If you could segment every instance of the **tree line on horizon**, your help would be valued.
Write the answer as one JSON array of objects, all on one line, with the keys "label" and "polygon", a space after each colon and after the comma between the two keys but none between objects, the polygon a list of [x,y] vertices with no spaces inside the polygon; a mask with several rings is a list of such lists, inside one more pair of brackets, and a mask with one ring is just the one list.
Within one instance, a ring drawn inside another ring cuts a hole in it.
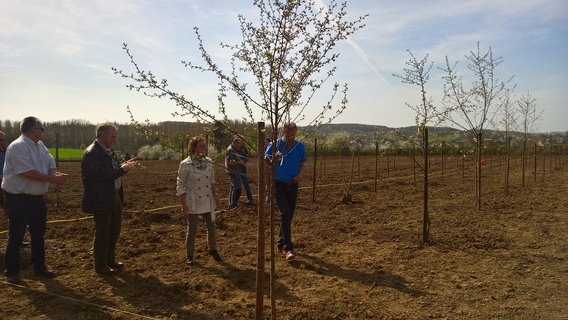
[{"label": "tree line on horizon", "polygon": [[[222,128],[195,122],[167,121],[140,125],[132,123],[116,123],[119,129],[117,142],[114,147],[117,151],[130,152],[135,151],[146,145],[152,146],[157,144],[176,151],[181,152],[185,150],[189,138],[196,135],[205,135],[215,150],[221,154],[230,143],[233,135]],[[405,143],[401,136],[409,135],[416,131],[416,127],[392,128],[380,125],[372,125],[349,123],[329,124],[317,129],[310,127],[300,127],[299,137],[306,143],[307,151],[313,155],[313,138],[318,137],[319,148],[333,149],[345,155],[349,154],[350,150],[373,151],[376,142],[382,145],[404,147]],[[95,130],[96,125],[86,120],[76,119],[63,121],[49,122],[44,123],[45,130],[42,140],[48,148],[58,148],[83,149],[95,140],[96,135]],[[466,147],[473,145],[465,131],[451,128],[432,128],[432,146],[441,145],[442,141],[447,145]],[[235,131],[243,133],[244,138],[250,145],[250,149],[256,149],[256,134],[253,127],[243,121],[233,120],[229,124]],[[568,131],[564,133],[543,133],[533,134],[532,140],[536,141],[540,144],[564,144],[568,142]],[[4,131],[8,143],[20,136],[20,121],[0,120],[0,131]],[[503,142],[498,131],[491,131],[487,136],[486,143],[490,145],[497,145]],[[521,138],[521,132],[516,135]]]}]

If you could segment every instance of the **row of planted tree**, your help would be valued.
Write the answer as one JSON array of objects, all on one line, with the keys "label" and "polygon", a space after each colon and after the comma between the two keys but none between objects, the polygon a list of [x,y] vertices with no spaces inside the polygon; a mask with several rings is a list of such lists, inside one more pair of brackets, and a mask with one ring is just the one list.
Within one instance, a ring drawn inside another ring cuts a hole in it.
[{"label": "row of planted tree", "polygon": [[[451,161],[455,159],[456,169],[460,169],[464,178],[467,172],[475,172],[476,205],[477,209],[481,209],[481,193],[482,169],[489,163],[489,174],[492,174],[493,167],[496,159],[499,166],[499,172],[504,172],[504,194],[508,196],[509,182],[509,175],[512,169],[512,161],[516,167],[519,158],[522,178],[522,186],[525,187],[526,171],[532,172],[535,182],[540,169],[543,177],[546,175],[547,167],[550,173],[553,169],[562,169],[568,162],[568,153],[564,145],[550,145],[548,151],[543,145],[542,152],[538,152],[539,147],[536,142],[531,156],[526,144],[523,145],[519,156],[515,156],[511,151],[510,138],[505,145],[505,155],[498,152],[487,152],[481,143],[482,135],[478,135],[478,143],[471,153],[466,149],[457,150],[444,148],[444,142],[436,154],[430,148],[428,141],[428,129],[424,129],[423,146],[407,148],[405,156],[411,158],[410,176],[413,176],[415,187],[419,173],[423,179],[424,202],[423,221],[423,243],[428,242],[430,223],[428,208],[429,197],[428,192],[430,170],[433,162],[444,180],[444,172]],[[381,157],[386,158],[386,175],[389,176],[391,163],[390,158],[392,157],[392,168],[396,171],[396,159],[405,153],[400,148],[381,153],[376,143],[375,152],[375,191],[377,191],[377,181],[379,177],[379,162]],[[360,179],[360,150],[353,150],[351,154],[351,171],[349,185],[345,189],[344,201],[350,201],[351,196],[349,193],[351,185],[355,175],[356,162]],[[314,164],[314,179],[313,184],[315,189],[317,173],[316,168],[318,164]],[[323,160],[320,164],[320,168],[325,174],[325,163]],[[313,144],[317,151],[317,138]],[[318,152],[314,153],[314,159],[317,159]],[[466,161],[474,165],[466,166]],[[342,162],[342,172],[344,167]]]},{"label": "row of planted tree", "polygon": [[[381,166],[380,174],[386,177],[402,172],[406,174],[415,174],[419,170],[418,161],[422,154],[413,149],[404,149],[403,151],[397,150],[388,150],[382,153],[378,152],[377,157],[369,152],[355,152],[349,155],[341,156],[343,160],[333,155],[324,155],[318,152],[318,169],[317,176],[322,177],[334,173],[329,168],[328,161],[344,161],[346,166],[350,165],[351,158],[354,158],[354,176],[361,181],[367,175],[363,172],[374,166],[375,157]],[[540,175],[544,176],[564,167],[568,164],[568,149],[561,145],[558,145],[558,152],[553,153],[545,152],[531,153],[523,159],[521,153],[512,153],[509,157],[505,154],[491,153],[482,155],[481,165],[489,175],[504,173],[506,163],[509,158],[511,171],[521,169],[525,162],[525,169],[532,175]],[[430,171],[442,173],[446,170],[459,170],[464,178],[475,170],[476,158],[474,152],[467,152],[441,153],[430,153],[428,160],[428,167]],[[414,164],[409,167],[408,163]]]}]

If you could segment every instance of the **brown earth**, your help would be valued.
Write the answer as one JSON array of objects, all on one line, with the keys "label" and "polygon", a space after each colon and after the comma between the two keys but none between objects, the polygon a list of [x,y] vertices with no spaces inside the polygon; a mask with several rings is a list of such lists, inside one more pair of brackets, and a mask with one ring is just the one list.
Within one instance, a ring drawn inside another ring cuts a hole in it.
[{"label": "brown earth", "polygon": [[[293,227],[297,259],[288,263],[277,253],[275,259],[274,312],[281,319],[568,319],[568,171],[559,161],[539,167],[537,179],[529,169],[522,189],[519,164],[514,162],[508,196],[504,195],[503,161],[487,161],[483,174],[481,211],[475,209],[474,165],[469,160],[463,172],[460,161],[448,159],[443,175],[437,158],[431,164],[429,213],[431,217],[430,242],[422,246],[422,180],[419,176],[415,185],[409,158],[380,158],[379,182],[375,193],[375,160],[368,156],[355,163],[351,190],[352,202],[342,203],[351,168],[350,159],[329,158],[318,160],[316,202],[312,201],[313,160],[308,163]],[[207,253],[205,228],[200,226],[196,247],[196,266],[185,265],[185,221],[181,215],[175,192],[177,161],[145,161],[125,177],[126,204],[118,253],[119,260],[127,265],[117,276],[98,276],[93,269],[92,254],[93,221],[79,211],[81,191],[79,163],[60,163],[61,171],[72,174],[71,183],[59,191],[59,208],[55,186],[48,191],[49,221],[46,239],[48,265],[58,273],[55,279],[36,278],[29,264],[29,247],[22,247],[23,265],[21,286],[10,285],[1,278],[0,319],[251,319],[255,317],[257,246],[257,210],[243,203],[237,211],[218,213],[218,248],[225,261],[217,263]],[[227,178],[220,167],[217,174],[222,194],[228,194]],[[273,312],[267,288],[264,297],[264,318],[270,318]],[[267,239],[266,268],[266,288],[270,282],[270,245]],[[0,247],[5,248],[7,223],[2,223],[0,229]],[[257,188],[256,171],[252,164],[248,167],[253,189]],[[4,252],[0,250],[0,266],[3,270]]]}]

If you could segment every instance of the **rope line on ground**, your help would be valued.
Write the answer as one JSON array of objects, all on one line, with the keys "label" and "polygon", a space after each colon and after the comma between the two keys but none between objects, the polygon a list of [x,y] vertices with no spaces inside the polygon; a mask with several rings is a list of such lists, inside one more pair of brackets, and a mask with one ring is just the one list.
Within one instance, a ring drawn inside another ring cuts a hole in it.
[{"label": "rope line on ground", "polygon": [[177,204],[179,205],[171,205],[163,207],[151,209],[137,210],[123,210],[123,212],[143,212],[141,213],[153,212],[172,208],[181,207],[181,204]]},{"label": "rope line on ground", "polygon": [[94,303],[66,296],[54,293],[39,290],[17,284],[12,284],[5,281],[0,281],[0,282],[11,286],[16,287],[38,293],[51,296],[76,302],[100,308],[133,316],[146,319],[159,319],[157,318],[151,317],[123,310],[115,308]]},{"label": "rope line on ground", "polygon": [[[48,224],[56,223],[69,222],[76,222],[78,221],[90,219],[91,218],[90,216],[88,217],[76,218],[72,219],[68,219],[52,220],[45,222]],[[0,235],[9,233],[8,232],[8,230],[3,230],[5,231],[0,231]]]}]

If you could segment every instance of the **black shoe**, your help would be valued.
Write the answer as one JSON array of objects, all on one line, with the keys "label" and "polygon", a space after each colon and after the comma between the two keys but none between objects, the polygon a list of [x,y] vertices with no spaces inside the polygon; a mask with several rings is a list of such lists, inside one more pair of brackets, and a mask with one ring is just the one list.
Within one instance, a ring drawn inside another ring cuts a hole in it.
[{"label": "black shoe", "polygon": [[19,284],[20,282],[20,280],[19,275],[15,274],[17,275],[8,275],[7,278],[7,282],[11,284]]},{"label": "black shoe", "polygon": [[194,266],[195,264],[195,262],[193,256],[191,256],[187,258],[186,263],[187,265]]},{"label": "black shoe", "polygon": [[216,250],[212,250],[211,252],[210,250],[210,253],[214,258],[216,261],[222,261],[222,259],[218,252]]},{"label": "black shoe", "polygon": [[249,201],[248,200],[247,205],[252,206],[256,206],[257,204],[257,203],[253,201]]},{"label": "black shoe", "polygon": [[236,210],[237,209],[237,205],[232,205],[231,207],[231,204],[228,208],[228,210],[233,211],[231,210]]},{"label": "black shoe", "polygon": [[115,262],[109,262],[108,265],[111,268],[115,270],[122,270],[124,267],[124,263],[113,261]]},{"label": "black shoe", "polygon": [[41,269],[35,270],[35,274],[38,276],[41,276],[47,278],[53,278],[55,277],[55,273],[53,271],[46,268]]}]

